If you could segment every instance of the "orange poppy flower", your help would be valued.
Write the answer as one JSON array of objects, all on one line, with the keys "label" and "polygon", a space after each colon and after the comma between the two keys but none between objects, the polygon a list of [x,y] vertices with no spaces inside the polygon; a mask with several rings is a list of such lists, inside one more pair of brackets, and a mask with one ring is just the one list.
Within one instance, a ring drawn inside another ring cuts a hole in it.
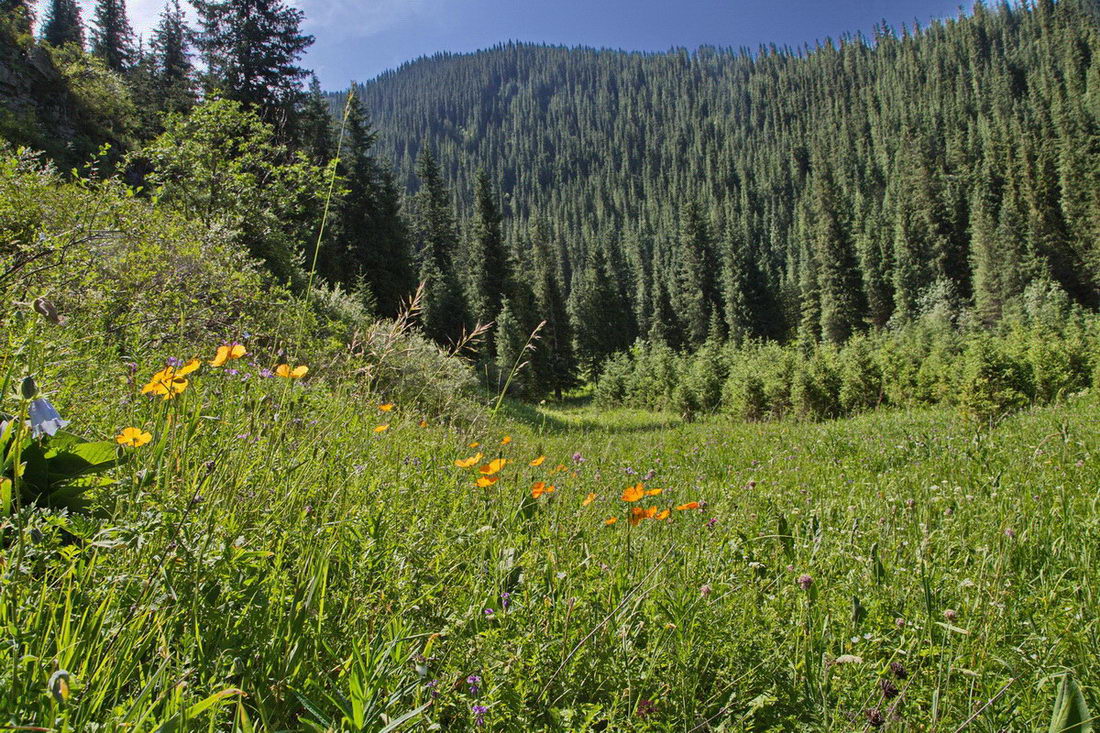
[{"label": "orange poppy flower", "polygon": [[615,524],[618,520],[618,517],[613,516],[605,520],[604,523],[607,526]]},{"label": "orange poppy flower", "polygon": [[477,479],[476,484],[477,486],[482,488],[490,486],[494,484],[499,480],[500,476],[482,476]]},{"label": "orange poppy flower", "polygon": [[505,435],[500,442],[501,445],[506,445],[513,441],[510,435]]},{"label": "orange poppy flower", "polygon": [[636,526],[640,522],[645,519],[654,519],[657,515],[657,506],[653,506],[648,508],[638,507],[632,508],[630,520],[632,526]]},{"label": "orange poppy flower", "polygon": [[418,424],[419,427],[423,428],[427,428],[429,424],[427,420],[421,420]]},{"label": "orange poppy flower", "polygon": [[459,459],[454,461],[454,465],[460,468],[468,468],[476,464],[483,458],[483,454],[480,452],[475,455],[465,459]]},{"label": "orange poppy flower", "polygon": [[700,505],[698,501],[693,501],[678,506],[675,508],[679,511],[684,511],[691,510],[699,508]]},{"label": "orange poppy flower", "polygon": [[374,428],[374,433],[381,433],[386,431],[390,427],[389,424],[384,424],[378,426]]},{"label": "orange poppy flower", "polygon": [[635,485],[624,489],[621,496],[621,500],[627,502],[636,502],[646,495],[643,484],[640,482]]},{"label": "orange poppy flower", "polygon": [[385,412],[389,412],[393,410],[395,406],[393,403],[387,403],[378,406],[378,410]]},{"label": "orange poppy flower", "polygon": [[646,491],[646,496],[653,496],[660,495],[663,491],[663,489],[658,488],[656,489],[651,489]]},{"label": "orange poppy flower", "polygon": [[547,486],[544,482],[536,482],[532,487],[531,494],[533,498],[537,498],[544,494],[555,493],[555,487],[552,485]]},{"label": "orange poppy flower", "polygon": [[546,459],[546,455],[541,455],[528,464],[533,467],[537,467],[542,465]]},{"label": "orange poppy flower", "polygon": [[476,448],[480,446],[480,442],[472,442],[468,444],[469,449],[470,448]]},{"label": "orange poppy flower", "polygon": [[300,365],[296,367],[292,368],[287,364],[282,364],[277,366],[275,372],[277,376],[290,379],[299,379],[305,376],[309,372],[309,367],[305,365]]},{"label": "orange poppy flower", "polygon": [[485,475],[492,475],[497,473],[508,463],[507,459],[498,458],[483,466],[478,470]]},{"label": "orange poppy flower", "polygon": [[670,515],[670,509],[665,509],[657,514],[654,518],[658,521],[666,520]]},{"label": "orange poppy flower", "polygon": [[552,472],[555,473],[561,472],[565,470],[566,470],[566,466],[563,464],[558,464],[553,470]]},{"label": "orange poppy flower", "polygon": [[230,360],[241,358],[247,354],[245,347],[240,344],[225,344],[218,347],[215,358],[210,362],[210,366],[218,367],[222,366]]},{"label": "orange poppy flower", "polygon": [[582,507],[585,507],[589,505],[596,499],[597,495],[596,493],[588,493],[586,497],[582,503]]}]

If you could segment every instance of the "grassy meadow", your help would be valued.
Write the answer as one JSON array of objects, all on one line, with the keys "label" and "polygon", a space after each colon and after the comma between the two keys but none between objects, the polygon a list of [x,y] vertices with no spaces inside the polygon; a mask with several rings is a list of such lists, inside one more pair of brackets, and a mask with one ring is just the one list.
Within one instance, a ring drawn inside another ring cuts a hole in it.
[{"label": "grassy meadow", "polygon": [[[14,726],[56,730],[761,730],[1033,730],[1049,726],[1059,682],[1068,673],[1090,694],[1095,685],[1098,450],[1095,396],[1077,395],[1061,405],[1022,412],[990,428],[967,421],[951,410],[880,411],[840,422],[753,424],[714,418],[690,424],[657,413],[597,410],[578,401],[559,408],[515,405],[458,419],[362,389],[362,381],[333,369],[284,378],[244,340],[245,356],[213,367],[218,343],[178,345],[180,358],[204,360],[172,400],[138,393],[164,361],[99,367],[93,404],[81,392],[80,368],[65,340],[78,334],[28,313],[9,330],[9,354],[26,358],[73,433],[108,441],[131,425],[150,434],[99,490],[90,515],[24,507],[3,523],[3,581],[0,718]],[[21,363],[5,357],[9,393]]]}]

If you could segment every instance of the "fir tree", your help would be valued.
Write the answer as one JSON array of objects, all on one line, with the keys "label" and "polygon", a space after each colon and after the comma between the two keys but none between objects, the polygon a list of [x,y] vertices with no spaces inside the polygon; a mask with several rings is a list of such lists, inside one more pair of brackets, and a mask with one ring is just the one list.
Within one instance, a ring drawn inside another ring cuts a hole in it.
[{"label": "fir tree", "polygon": [[502,219],[488,176],[483,169],[477,174],[474,198],[474,214],[470,234],[470,244],[467,256],[471,289],[468,300],[471,308],[471,314],[478,322],[485,323],[492,321],[501,310],[506,293],[511,286],[512,274],[510,270],[501,227]]},{"label": "fir tree", "polygon": [[46,43],[56,47],[60,47],[69,44],[74,44],[82,48],[84,44],[84,32],[81,17],[80,8],[76,0],[51,0],[45,18],[42,35]]},{"label": "fir tree", "polygon": [[0,21],[7,20],[16,32],[22,34],[30,34],[33,28],[35,16],[34,7],[34,0],[0,0]]},{"label": "fir tree", "polygon": [[565,300],[549,244],[549,235],[544,224],[537,219],[532,224],[530,233],[534,255],[534,293],[538,314],[545,324],[541,332],[534,359],[536,376],[543,390],[552,393],[560,401],[563,391],[576,383],[576,360],[573,348],[573,339]]},{"label": "fir tree", "polygon": [[700,346],[706,341],[715,307],[718,299],[716,285],[717,272],[710,229],[697,203],[693,200],[686,208],[681,223],[680,244],[682,258],[680,272],[680,298],[688,343],[695,347]]},{"label": "fir tree", "polygon": [[420,266],[420,278],[425,285],[422,319],[423,328],[430,337],[441,343],[456,343],[468,324],[467,307],[455,269],[455,257],[458,235],[450,194],[442,179],[442,174],[430,148],[425,147],[420,157],[417,170],[420,188],[414,199],[413,237]]},{"label": "fir tree", "polygon": [[613,354],[628,347],[632,339],[629,331],[623,328],[629,317],[629,310],[611,276],[607,256],[603,247],[596,246],[570,297],[569,308],[574,338],[574,346],[579,366],[591,379],[598,376],[604,361]]},{"label": "fir tree", "polygon": [[231,99],[259,108],[267,113],[286,112],[300,98],[302,81],[308,73],[296,64],[314,39],[299,32],[305,14],[280,0],[193,0],[200,22],[197,44],[206,62],[209,78],[208,87]]},{"label": "fir tree", "polygon": [[190,55],[188,38],[190,34],[179,0],[167,0],[158,23],[152,34],[151,46],[156,80],[156,108],[162,112],[185,112],[193,106],[196,100],[194,78],[194,70]]},{"label": "fir tree", "polygon": [[92,54],[102,59],[109,69],[120,73],[126,71],[134,61],[134,34],[126,13],[125,0],[97,0],[92,28],[91,41]]},{"label": "fir tree", "polygon": [[831,177],[827,172],[819,172],[815,177],[815,191],[812,204],[814,224],[814,245],[817,262],[817,284],[820,300],[821,333],[824,339],[835,344],[841,344],[860,326],[862,312],[860,276],[845,222],[841,218],[842,205]]}]

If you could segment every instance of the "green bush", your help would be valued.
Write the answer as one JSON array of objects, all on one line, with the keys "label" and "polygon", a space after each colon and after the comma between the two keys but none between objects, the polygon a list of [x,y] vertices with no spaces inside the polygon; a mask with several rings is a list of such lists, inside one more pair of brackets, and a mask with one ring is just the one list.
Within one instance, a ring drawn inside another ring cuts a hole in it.
[{"label": "green bush", "polygon": [[972,342],[966,352],[963,362],[958,402],[962,410],[971,417],[982,420],[991,420],[1025,407],[1029,402],[1027,372],[1026,366],[1013,359],[1004,347],[991,338],[979,338]]}]

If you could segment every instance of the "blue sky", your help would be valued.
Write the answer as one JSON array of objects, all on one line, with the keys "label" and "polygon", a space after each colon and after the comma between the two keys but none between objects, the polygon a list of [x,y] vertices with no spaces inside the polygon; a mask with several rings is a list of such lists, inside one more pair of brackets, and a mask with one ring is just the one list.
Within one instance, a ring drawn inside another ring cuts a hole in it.
[{"label": "blue sky", "polygon": [[[679,46],[693,48],[703,44],[754,48],[761,43],[799,45],[850,31],[868,31],[883,18],[893,26],[957,15],[961,4],[969,9],[971,1],[947,0],[333,0],[293,0],[307,15],[306,30],[316,36],[316,43],[304,63],[316,71],[326,89],[343,89],[351,80],[364,81],[416,57],[442,51],[470,51],[511,40],[657,51]],[[164,0],[127,0],[135,27],[142,32],[154,24]]]}]

